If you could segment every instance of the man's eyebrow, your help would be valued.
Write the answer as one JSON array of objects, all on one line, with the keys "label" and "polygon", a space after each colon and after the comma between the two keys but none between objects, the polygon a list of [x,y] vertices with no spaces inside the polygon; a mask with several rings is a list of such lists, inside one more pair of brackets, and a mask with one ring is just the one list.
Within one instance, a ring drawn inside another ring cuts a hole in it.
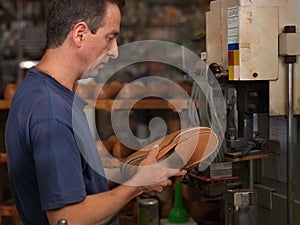
[{"label": "man's eyebrow", "polygon": [[112,36],[117,37],[118,36],[120,32],[116,31],[112,31],[111,33],[107,34],[107,36]]},{"label": "man's eyebrow", "polygon": [[118,36],[120,32],[116,31],[112,33],[114,36]]}]

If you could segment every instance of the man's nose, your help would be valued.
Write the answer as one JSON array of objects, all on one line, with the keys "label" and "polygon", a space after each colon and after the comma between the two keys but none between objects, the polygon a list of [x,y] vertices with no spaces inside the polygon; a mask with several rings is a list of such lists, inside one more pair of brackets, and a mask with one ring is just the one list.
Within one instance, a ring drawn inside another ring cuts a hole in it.
[{"label": "man's nose", "polygon": [[118,49],[118,45],[116,41],[115,40],[114,44],[108,52],[108,56],[114,59],[118,57],[119,53]]}]

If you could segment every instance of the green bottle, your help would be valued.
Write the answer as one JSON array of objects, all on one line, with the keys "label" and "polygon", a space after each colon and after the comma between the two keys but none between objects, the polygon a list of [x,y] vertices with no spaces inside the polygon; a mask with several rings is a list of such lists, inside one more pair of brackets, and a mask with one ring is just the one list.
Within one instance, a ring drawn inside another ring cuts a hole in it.
[{"label": "green bottle", "polygon": [[170,213],[169,214],[168,219],[170,223],[185,223],[189,221],[189,217],[187,212],[185,208],[183,207],[182,192],[181,184],[178,180],[176,183],[175,196],[174,206]]}]

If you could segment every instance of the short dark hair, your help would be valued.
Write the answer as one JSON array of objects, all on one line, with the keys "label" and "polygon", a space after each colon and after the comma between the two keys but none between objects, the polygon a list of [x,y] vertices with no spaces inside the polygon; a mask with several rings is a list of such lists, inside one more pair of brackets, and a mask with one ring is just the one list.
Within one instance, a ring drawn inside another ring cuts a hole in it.
[{"label": "short dark hair", "polygon": [[105,21],[103,21],[106,14],[107,4],[115,4],[119,7],[120,11],[123,11],[125,4],[125,0],[52,0],[49,6],[47,17],[47,37],[46,48],[55,48],[62,45],[68,34],[75,24],[81,21],[86,22],[88,26],[92,33],[96,33],[99,27],[103,26]]}]

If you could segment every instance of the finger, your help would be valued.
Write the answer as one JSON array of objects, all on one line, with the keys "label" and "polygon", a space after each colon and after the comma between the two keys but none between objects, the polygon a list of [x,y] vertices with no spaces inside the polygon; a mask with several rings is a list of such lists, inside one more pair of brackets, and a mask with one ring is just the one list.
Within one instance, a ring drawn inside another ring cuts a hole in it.
[{"label": "finger", "polygon": [[152,164],[157,162],[156,158],[158,154],[159,150],[158,144],[157,146],[156,144],[148,154],[144,160],[142,161],[141,165],[147,165]]},{"label": "finger", "polygon": [[149,152],[148,157],[156,159],[157,156],[159,152],[159,146],[158,145],[154,145],[151,151]]},{"label": "finger", "polygon": [[144,192],[147,194],[151,196],[155,196],[158,192],[154,191],[150,191],[148,192]]},{"label": "finger", "polygon": [[186,172],[185,170],[174,169],[168,168],[163,168],[162,166],[161,170],[160,177],[164,177],[166,178],[174,176],[183,176],[187,173]]},{"label": "finger", "polygon": [[159,147],[160,146],[156,145],[152,148],[151,152],[150,150],[149,152],[145,159],[143,160],[142,161],[139,165],[144,166],[150,165],[153,164],[157,162],[156,157],[159,151]]},{"label": "finger", "polygon": [[163,187],[161,186],[158,186],[154,187],[149,189],[148,188],[146,192],[149,193],[153,193],[154,194],[159,193],[163,191]]},{"label": "finger", "polygon": [[173,176],[185,176],[187,173],[187,171],[185,170],[171,169],[170,172],[170,176],[168,177]]},{"label": "finger", "polygon": [[146,188],[153,189],[154,189],[158,187],[166,187],[171,185],[172,183],[173,182],[169,179],[165,179],[162,181],[160,181],[154,184],[146,186],[148,187]]},{"label": "finger", "polygon": [[175,176],[184,176],[188,173],[187,172],[186,170],[182,170],[178,171],[178,172],[173,175]]},{"label": "finger", "polygon": [[156,184],[157,185],[165,187],[169,186],[173,183],[172,182],[170,179],[162,178],[163,180]]},{"label": "finger", "polygon": [[169,179],[168,179],[164,181],[163,186],[166,187],[172,185],[172,181]]}]

